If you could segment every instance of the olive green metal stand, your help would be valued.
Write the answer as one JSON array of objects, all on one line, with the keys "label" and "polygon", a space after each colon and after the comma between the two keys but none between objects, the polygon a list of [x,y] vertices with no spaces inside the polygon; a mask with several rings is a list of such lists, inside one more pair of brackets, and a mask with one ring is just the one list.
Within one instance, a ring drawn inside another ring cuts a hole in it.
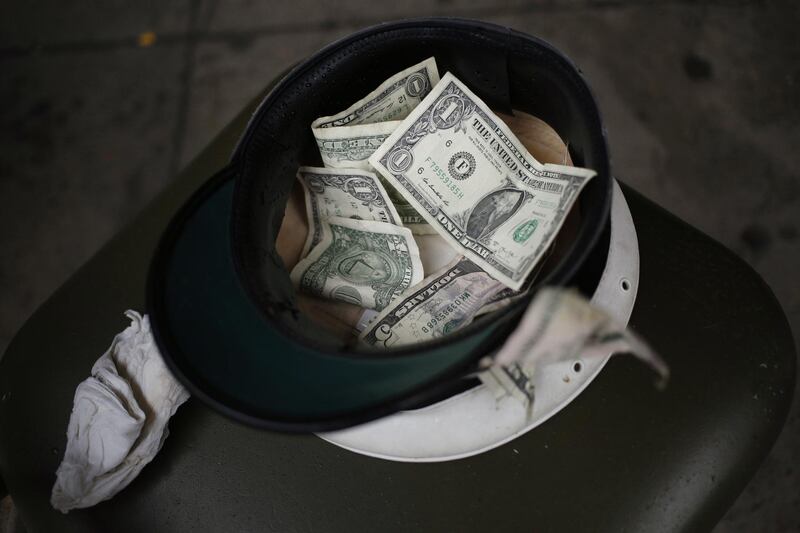
[{"label": "olive green metal stand", "polygon": [[711,529],[743,489],[778,436],[789,407],[795,377],[795,349],[786,319],[774,296],[757,274],[727,249],[632,191],[624,188],[638,232],[641,258],[641,283],[631,325],[648,338],[672,366],[672,380],[664,392],[655,390],[651,371],[631,359],[614,359],[581,396],[546,424],[497,449],[472,458],[437,464],[407,464],[368,458],[338,448],[313,435],[291,436],[256,430],[232,422],[191,399],[170,422],[170,434],[161,453],[128,488],[108,502],[64,515],[50,508],[49,495],[65,445],[65,433],[76,385],[88,376],[93,363],[128,322],[121,313],[128,308],[143,310],[145,278],[153,249],[172,214],[194,190],[224,164],[253,107],[242,113],[129,227],[117,235],[49,299],[20,330],[0,363],[0,473],[29,531],[524,531],[701,531]]}]

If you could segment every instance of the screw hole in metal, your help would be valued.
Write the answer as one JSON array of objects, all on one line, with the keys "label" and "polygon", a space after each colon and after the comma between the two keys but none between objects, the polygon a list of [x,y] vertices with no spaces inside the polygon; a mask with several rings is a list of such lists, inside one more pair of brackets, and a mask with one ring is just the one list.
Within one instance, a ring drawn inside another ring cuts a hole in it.
[{"label": "screw hole in metal", "polygon": [[577,373],[581,372],[582,368],[582,364],[580,361],[576,361],[573,365],[573,370],[576,374]]},{"label": "screw hole in metal", "polygon": [[623,291],[629,291],[631,287],[630,284],[630,282],[626,279],[624,277],[621,281],[621,287]]}]

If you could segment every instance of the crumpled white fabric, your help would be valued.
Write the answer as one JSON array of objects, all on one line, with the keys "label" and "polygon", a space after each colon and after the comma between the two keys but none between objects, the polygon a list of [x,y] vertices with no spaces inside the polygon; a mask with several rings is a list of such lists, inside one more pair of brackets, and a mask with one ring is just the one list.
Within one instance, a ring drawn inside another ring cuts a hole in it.
[{"label": "crumpled white fabric", "polygon": [[170,418],[189,395],[170,373],[163,361],[151,334],[148,317],[128,309],[124,314],[131,319],[131,325],[115,337],[110,347],[93,366],[90,377],[78,385],[75,393],[73,409],[67,430],[67,446],[51,495],[51,506],[65,513],[72,509],[88,507],[112,497],[127,486],[157,454],[168,434],[167,424]]}]

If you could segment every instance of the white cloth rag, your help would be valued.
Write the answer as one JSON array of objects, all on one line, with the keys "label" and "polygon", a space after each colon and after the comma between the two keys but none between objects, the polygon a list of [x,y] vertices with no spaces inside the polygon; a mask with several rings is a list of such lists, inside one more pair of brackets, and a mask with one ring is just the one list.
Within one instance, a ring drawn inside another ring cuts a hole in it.
[{"label": "white cloth rag", "polygon": [[131,319],[131,325],[115,337],[110,347],[96,362],[89,378],[79,384],[75,392],[73,408],[67,430],[67,444],[64,457],[57,471],[51,497],[51,506],[65,513],[72,509],[88,507],[112,497],[127,486],[157,454],[168,434],[168,420],[190,395],[174,378],[165,365],[151,334],[148,317],[130,310],[124,314]]}]

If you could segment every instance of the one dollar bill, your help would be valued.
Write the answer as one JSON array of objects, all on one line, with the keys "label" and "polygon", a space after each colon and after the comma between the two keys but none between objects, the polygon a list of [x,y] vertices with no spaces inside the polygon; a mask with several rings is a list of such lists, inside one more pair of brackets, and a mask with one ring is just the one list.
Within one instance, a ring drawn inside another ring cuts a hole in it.
[{"label": "one dollar bill", "polygon": [[[343,111],[331,116],[321,117],[312,122],[311,129],[317,143],[324,166],[331,168],[352,168],[372,171],[368,159],[440,80],[435,60],[431,57],[392,76],[367,95]],[[436,233],[428,225],[425,219],[414,210],[403,197],[390,187],[389,192],[405,226],[417,234]]]},{"label": "one dollar bill", "polygon": [[358,168],[370,170],[368,158],[386,139],[432,89],[440,80],[434,57],[430,57],[422,62],[407,68],[390,77],[374,90],[344,110],[334,115],[321,117],[312,122],[311,128],[317,142],[324,165],[333,168]]},{"label": "one dollar bill", "polygon": [[330,168],[355,168],[369,171],[373,170],[368,159],[383,143],[396,128],[402,123],[398,120],[359,125],[322,128],[312,128],[324,166]]},{"label": "one dollar bill", "polygon": [[503,284],[493,279],[476,265],[463,257],[459,257],[444,268],[410,289],[372,320],[359,337],[363,344],[380,348],[390,348],[423,342],[446,335],[469,324],[479,310],[495,294],[505,288]]},{"label": "one dollar bill", "polygon": [[319,222],[322,232],[321,241],[295,266],[290,275],[292,282],[300,291],[316,296],[338,300],[372,309],[382,310],[407,289],[423,279],[423,269],[418,249],[409,229],[381,222],[332,217]]},{"label": "one dollar bill", "polygon": [[300,167],[297,173],[297,178],[303,186],[309,223],[309,231],[301,257],[305,257],[322,239],[322,221],[335,217],[383,222],[395,225],[401,225],[400,218],[388,196],[387,192],[375,174],[363,170],[345,169],[330,169],[314,167]]},{"label": "one dollar bill", "polygon": [[407,68],[390,77],[374,90],[343,111],[331,116],[320,117],[311,123],[312,130],[319,129],[368,124],[404,119],[432,89],[439,81],[439,76],[434,57],[430,57],[422,62]]},{"label": "one dollar bill", "polygon": [[548,249],[582,188],[596,174],[592,170],[538,162],[500,119],[462,83],[448,72],[434,88],[370,158],[370,164],[460,253],[475,262],[489,274],[514,289],[519,289]]}]

